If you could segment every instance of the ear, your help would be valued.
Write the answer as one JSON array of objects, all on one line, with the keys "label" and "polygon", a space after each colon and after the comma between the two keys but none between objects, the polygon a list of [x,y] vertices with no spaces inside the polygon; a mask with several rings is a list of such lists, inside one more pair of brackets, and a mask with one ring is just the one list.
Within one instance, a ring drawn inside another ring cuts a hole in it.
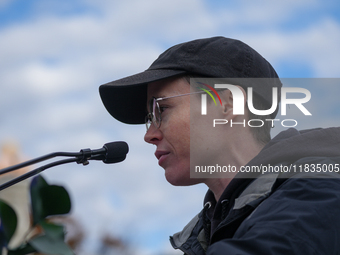
[{"label": "ear", "polygon": [[[232,92],[230,91],[232,90],[227,89],[220,94],[222,94],[221,98],[222,98],[223,109],[223,113],[227,118],[228,119],[232,119],[237,116],[235,115],[234,114],[234,97]],[[246,109],[247,101],[247,96],[245,91],[241,86],[237,86],[242,93],[243,97],[243,109]]]}]

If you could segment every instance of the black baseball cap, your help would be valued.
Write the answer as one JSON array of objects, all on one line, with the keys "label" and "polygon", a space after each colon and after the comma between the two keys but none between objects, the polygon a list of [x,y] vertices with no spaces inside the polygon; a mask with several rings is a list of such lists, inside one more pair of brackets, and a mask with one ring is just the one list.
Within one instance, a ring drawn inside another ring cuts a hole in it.
[{"label": "black baseball cap", "polygon": [[[164,52],[154,61],[148,69],[143,72],[101,85],[99,89],[100,95],[104,105],[109,113],[115,118],[123,123],[132,124],[144,124],[147,113],[147,84],[156,81],[180,75],[194,75],[198,77],[225,78],[234,79],[241,84],[230,83],[246,88],[250,86],[253,87],[253,92],[259,95],[270,108],[272,100],[272,87],[281,87],[282,85],[276,72],[269,62],[248,45],[238,40],[222,37],[213,37],[211,38],[199,39],[175,45]],[[274,118],[277,114],[278,106],[277,110],[270,116]],[[267,78],[265,79],[248,79],[250,78]]]}]

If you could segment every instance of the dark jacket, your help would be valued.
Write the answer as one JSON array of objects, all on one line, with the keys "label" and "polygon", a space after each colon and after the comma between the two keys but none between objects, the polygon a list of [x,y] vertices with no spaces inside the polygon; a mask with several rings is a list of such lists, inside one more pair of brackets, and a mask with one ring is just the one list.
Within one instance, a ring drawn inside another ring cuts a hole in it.
[{"label": "dark jacket", "polygon": [[[330,128],[301,131],[290,129],[281,133],[269,142],[263,149],[248,165],[272,165],[296,166],[298,170],[307,166],[311,170],[299,172],[258,174],[256,178],[244,178],[244,173],[239,173],[226,188],[218,202],[214,198],[213,193],[209,190],[206,195],[204,209],[180,232],[173,235],[170,240],[174,248],[180,249],[187,254],[292,254],[340,254],[340,132],[340,128]],[[325,174],[318,166],[328,170]]]}]

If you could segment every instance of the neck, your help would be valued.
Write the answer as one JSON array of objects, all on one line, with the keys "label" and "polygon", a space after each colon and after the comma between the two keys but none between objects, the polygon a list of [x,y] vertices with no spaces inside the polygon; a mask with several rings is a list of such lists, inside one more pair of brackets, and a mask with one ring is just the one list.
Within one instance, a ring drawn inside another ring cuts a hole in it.
[{"label": "neck", "polygon": [[[238,171],[242,165],[243,167],[260,152],[263,147],[254,141],[249,142],[244,139],[235,144],[229,143],[228,147],[221,151],[228,151],[227,155],[221,155],[217,162],[221,165],[226,165],[235,166]],[[207,178],[204,182],[208,187],[214,194],[216,201],[218,201],[226,188],[237,173],[237,172],[233,173],[228,173],[228,176],[223,176],[227,178]]]},{"label": "neck", "polygon": [[205,183],[208,187],[213,193],[216,201],[218,201],[220,198],[225,189],[229,184],[231,182],[232,178],[212,178],[208,180]]}]

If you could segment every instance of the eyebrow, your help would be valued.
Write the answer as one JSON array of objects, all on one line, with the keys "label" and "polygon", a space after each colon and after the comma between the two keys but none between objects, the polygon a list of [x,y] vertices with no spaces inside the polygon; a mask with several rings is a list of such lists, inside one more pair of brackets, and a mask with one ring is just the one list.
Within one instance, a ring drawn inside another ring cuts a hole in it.
[{"label": "eyebrow", "polygon": [[155,99],[161,100],[166,99],[170,99],[175,97],[179,97],[193,94],[200,94],[205,92],[199,91],[194,91],[196,92],[191,92],[183,94],[176,95],[170,96],[164,97],[166,96],[163,96]]},{"label": "eyebrow", "polygon": [[153,96],[157,99],[161,99],[166,97],[168,97],[164,95],[160,95],[158,96]]},{"label": "eyebrow", "polygon": [[166,97],[164,94],[158,95],[157,94],[155,95],[150,96],[150,99],[146,101],[149,102],[154,98],[159,99],[157,98],[162,98]]},{"label": "eyebrow", "polygon": [[164,98],[169,99],[170,99],[177,96],[177,95],[170,96],[166,96],[163,94],[162,94],[158,96],[152,96],[147,102],[147,110],[150,110],[148,109],[150,105],[151,106],[153,99],[153,98],[157,99],[156,101],[160,100],[158,101],[160,101],[164,99]]}]

